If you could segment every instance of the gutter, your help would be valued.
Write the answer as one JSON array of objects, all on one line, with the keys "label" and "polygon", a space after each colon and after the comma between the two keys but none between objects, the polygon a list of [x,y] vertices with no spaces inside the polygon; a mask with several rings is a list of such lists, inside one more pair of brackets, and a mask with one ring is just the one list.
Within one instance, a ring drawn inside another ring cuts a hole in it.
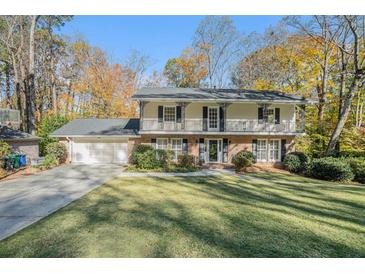
[{"label": "gutter", "polygon": [[72,138],[86,137],[91,138],[139,138],[142,136],[140,135],[74,135],[66,134],[68,135],[60,134],[54,134],[56,135],[51,134],[50,137],[59,138],[66,138],[66,139],[71,137]]},{"label": "gutter", "polygon": [[318,103],[318,100],[307,99],[303,100],[260,100],[238,99],[206,99],[194,98],[196,99],[190,98],[150,98],[146,97],[142,98],[133,98],[132,96],[132,100],[137,101],[142,101],[163,102],[207,102],[228,103],[236,103],[240,102],[251,103],[267,103],[288,104],[314,104]]}]

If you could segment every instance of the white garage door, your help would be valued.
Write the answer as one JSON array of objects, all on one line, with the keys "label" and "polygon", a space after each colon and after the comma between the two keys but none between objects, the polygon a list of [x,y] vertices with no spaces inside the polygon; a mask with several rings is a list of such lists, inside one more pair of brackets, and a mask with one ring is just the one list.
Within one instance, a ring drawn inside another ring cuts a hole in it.
[{"label": "white garage door", "polygon": [[109,139],[101,138],[103,139],[83,138],[73,139],[72,152],[72,161],[76,163],[94,164],[95,163],[116,163],[123,164],[127,163],[128,159],[128,146],[127,139]]}]

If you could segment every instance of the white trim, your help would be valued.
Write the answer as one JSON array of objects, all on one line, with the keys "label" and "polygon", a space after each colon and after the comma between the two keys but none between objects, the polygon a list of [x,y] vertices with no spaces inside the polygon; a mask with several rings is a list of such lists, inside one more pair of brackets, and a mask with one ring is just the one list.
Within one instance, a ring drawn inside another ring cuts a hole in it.
[{"label": "white trim", "polygon": [[166,149],[167,150],[169,150],[169,138],[161,137],[163,138],[156,138],[156,149],[164,149],[162,148],[158,148],[158,140],[167,140]]},{"label": "white trim", "polygon": [[139,134],[137,135],[50,135],[50,137],[59,138],[139,138],[142,136]]},{"label": "white trim", "polygon": [[[206,148],[205,163],[211,164],[214,163],[222,163],[223,161],[223,139],[221,138],[205,138],[205,140],[203,140],[207,143],[205,144]],[[209,141],[217,141],[217,161],[213,162],[212,163],[209,159]],[[220,147],[220,151],[219,149]]]},{"label": "white trim", "polygon": [[[274,163],[281,162],[281,139],[275,138],[258,138],[257,141],[266,141],[266,155],[265,160],[257,160],[257,162],[262,163]],[[271,141],[278,141],[279,146],[278,151],[278,160],[272,161],[269,158],[269,142]],[[258,153],[258,143],[257,145],[257,149],[256,154]],[[256,156],[257,158],[257,155]]]},{"label": "white trim", "polygon": [[[219,112],[219,106],[208,106],[208,115],[207,120],[208,126],[207,124],[208,128],[208,131],[212,131],[216,130],[219,131],[219,125],[220,121]],[[209,110],[211,109],[216,109],[217,111],[217,127],[215,128],[211,128],[210,125]]]},{"label": "white trim", "polygon": [[[177,156],[176,151],[181,151],[182,154],[183,150],[183,138],[179,137],[173,137],[175,138],[170,138],[170,151],[171,149],[174,153],[174,160],[177,160],[178,158],[178,154]],[[180,140],[181,142],[181,150],[174,150],[173,145],[173,140]]]},{"label": "white trim", "polygon": [[[268,157],[268,162],[281,162],[281,139],[276,139],[276,138],[274,139],[268,139],[268,144],[267,148],[268,152],[267,151],[268,156],[267,159]],[[278,141],[278,160],[272,160],[274,161],[269,160],[270,153],[270,149],[269,142],[272,141]]]},{"label": "white trim", "polygon": [[[268,139],[264,138],[266,139],[260,138],[262,139],[257,139],[256,155],[257,161],[258,162],[268,162]],[[259,153],[259,141],[265,141],[265,159],[259,159],[258,155]]]},{"label": "white trim", "polygon": [[296,104],[300,105],[309,104],[317,104],[318,100],[305,99],[304,101],[300,100],[262,100],[242,99],[238,99],[232,100],[226,99],[228,100],[216,99],[202,99],[196,98],[198,99],[184,98],[151,98],[145,97],[143,98],[132,98],[132,100],[139,101],[160,102],[204,102],[235,103],[239,102],[260,103],[265,103],[286,104]]},{"label": "white trim", "polygon": [[[163,105],[163,123],[176,123],[177,119],[177,116],[176,105]],[[165,108],[170,108],[168,107],[176,109],[175,110],[175,116],[174,121],[166,121],[165,118]]]},{"label": "white trim", "polygon": [[200,136],[209,135],[214,135],[225,136],[229,135],[250,136],[303,136],[307,134],[305,133],[291,132],[274,132],[244,131],[241,132],[237,131],[226,132],[216,131],[168,131],[160,130],[162,131],[151,130],[153,131],[147,130],[141,130],[139,132],[141,136],[146,135],[152,134],[153,135],[196,135]]}]

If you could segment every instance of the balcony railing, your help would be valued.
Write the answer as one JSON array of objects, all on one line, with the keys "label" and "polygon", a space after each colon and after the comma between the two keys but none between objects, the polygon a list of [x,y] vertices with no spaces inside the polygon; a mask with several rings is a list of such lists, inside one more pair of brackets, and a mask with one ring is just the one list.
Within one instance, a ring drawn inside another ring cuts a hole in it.
[{"label": "balcony railing", "polygon": [[[255,120],[239,119],[225,119],[225,132],[281,132],[286,133],[303,132],[304,129],[302,125],[298,125],[292,121],[283,121],[279,124],[271,123],[263,121]],[[203,119],[185,119],[185,123],[167,122],[160,122],[156,119],[143,118],[141,125],[141,130],[150,131],[203,131]],[[208,126],[208,131],[219,132],[219,128],[209,128]]]}]

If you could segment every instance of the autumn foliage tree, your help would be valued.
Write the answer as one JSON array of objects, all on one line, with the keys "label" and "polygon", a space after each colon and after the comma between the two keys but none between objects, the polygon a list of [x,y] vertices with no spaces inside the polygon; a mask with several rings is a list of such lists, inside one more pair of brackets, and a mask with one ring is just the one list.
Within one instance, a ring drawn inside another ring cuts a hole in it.
[{"label": "autumn foliage tree", "polygon": [[202,80],[206,78],[208,72],[207,65],[207,61],[205,56],[201,53],[195,52],[192,48],[187,48],[182,52],[181,56],[174,58],[169,59],[166,64],[163,72],[166,77],[169,84],[180,88],[186,88],[188,87],[195,88],[200,86]]},{"label": "autumn foliage tree", "polygon": [[135,90],[136,73],[129,68],[109,61],[107,56],[101,49],[91,46],[84,41],[80,40],[70,44],[69,55],[69,62],[64,65],[63,76],[66,84],[64,92],[59,96],[64,107],[66,116],[73,117],[92,117],[101,118],[134,117],[136,114],[136,104],[130,100]]}]

